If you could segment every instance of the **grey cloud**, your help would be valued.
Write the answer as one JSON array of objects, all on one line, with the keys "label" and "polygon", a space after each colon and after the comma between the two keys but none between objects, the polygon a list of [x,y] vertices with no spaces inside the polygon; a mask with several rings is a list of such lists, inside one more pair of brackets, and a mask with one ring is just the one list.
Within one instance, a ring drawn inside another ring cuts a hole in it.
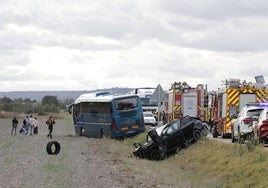
[{"label": "grey cloud", "polygon": [[25,67],[29,64],[29,58],[26,52],[24,51],[4,51],[0,50],[0,62],[1,72],[5,72],[9,70],[10,66],[11,67],[19,66],[15,68],[17,68],[17,71],[22,70],[24,69],[20,69],[20,66]]},{"label": "grey cloud", "polygon": [[[159,2],[158,6],[151,6],[158,9],[156,17],[147,17],[151,10],[147,7],[142,9],[143,4],[133,3],[129,4],[121,2],[117,3],[107,3],[103,7],[103,1],[94,4],[98,8],[93,10],[90,3],[85,3],[84,6],[78,6],[71,9],[71,5],[66,4],[67,8],[65,9],[58,3],[53,4],[49,3],[42,6],[42,4],[35,4],[36,8],[31,8],[29,13],[20,15],[13,14],[9,12],[2,12],[1,23],[14,23],[22,25],[33,25],[41,30],[50,31],[53,35],[46,39],[38,36],[35,33],[17,34],[9,38],[14,37],[13,41],[16,41],[16,48],[27,48],[29,44],[60,46],[75,48],[99,50],[103,49],[122,48],[122,46],[104,45],[83,42],[83,38],[80,42],[77,38],[88,36],[102,36],[118,40],[122,40],[129,45],[134,45],[139,41],[156,38],[164,42],[172,43],[174,45],[200,49],[207,49],[215,51],[263,51],[267,50],[268,44],[262,39],[267,37],[267,28],[263,31],[250,29],[254,24],[254,18],[268,15],[268,3],[258,0],[253,3],[250,1],[230,1],[208,0],[197,3],[198,2],[190,0],[173,1],[169,0]],[[184,34],[199,33],[203,36],[192,41],[185,40]],[[240,23],[239,18],[248,18],[248,22]],[[48,7],[53,9],[47,12]],[[161,23],[165,21],[167,25]],[[241,31],[241,27],[246,28]],[[3,47],[8,49],[8,45]],[[225,24],[230,22],[231,25]],[[256,26],[261,28],[261,25]]]},{"label": "grey cloud", "polygon": [[163,11],[172,12],[179,16],[180,14],[184,15],[188,15],[192,17],[196,17],[211,20],[223,20],[236,17],[247,17],[264,16],[268,15],[267,8],[268,10],[268,4],[266,0],[255,0],[254,2],[250,0],[235,0],[237,1],[229,0],[204,0],[200,1],[190,0],[181,0],[179,1],[168,0],[164,1],[160,1],[160,6]]},{"label": "grey cloud", "polygon": [[[0,75],[0,80],[13,80],[22,81],[39,80],[48,81],[57,80],[61,83],[62,77],[38,73],[31,73],[31,77],[26,75],[27,70],[19,71],[32,61],[38,61],[30,58],[36,47],[41,50],[36,54],[48,56],[52,47],[61,47],[58,55],[69,56],[62,59],[82,66],[89,63],[113,63],[113,66],[109,65],[105,66],[109,69],[107,73],[101,72],[104,80],[100,81],[96,78],[91,78],[89,74],[79,74],[85,70],[77,70],[73,72],[72,79],[76,79],[80,88],[83,84],[88,88],[107,83],[111,84],[116,81],[137,78],[155,83],[160,82],[166,83],[188,79],[197,80],[201,79],[211,82],[214,78],[220,85],[220,80],[233,76],[250,77],[260,74],[265,74],[267,56],[256,57],[259,63],[254,62],[254,53],[261,54],[268,50],[268,41],[264,40],[268,37],[268,28],[266,24],[268,17],[268,3],[263,0],[252,1],[244,0],[233,1],[229,0],[206,0],[202,1],[184,0],[177,1],[171,0],[159,1],[155,0],[147,1],[76,1],[27,1],[4,1],[0,1],[4,8],[0,10],[0,64],[2,71]],[[104,39],[110,39],[114,42],[103,43],[96,41],[93,37],[100,37]],[[13,31],[6,27],[12,25],[21,30]],[[203,57],[202,53],[210,51],[212,54]],[[225,65],[235,67],[232,72]],[[11,73],[18,71],[18,76],[11,75]],[[8,7],[9,2],[17,3],[22,5],[12,4]],[[103,62],[108,60],[111,55],[111,62]],[[131,58],[140,61],[134,63]],[[53,57],[48,58],[53,63]],[[9,64],[15,66],[10,69]],[[91,71],[99,71],[92,68]],[[109,77],[113,81],[107,81]],[[242,52],[251,52],[251,54]]]}]

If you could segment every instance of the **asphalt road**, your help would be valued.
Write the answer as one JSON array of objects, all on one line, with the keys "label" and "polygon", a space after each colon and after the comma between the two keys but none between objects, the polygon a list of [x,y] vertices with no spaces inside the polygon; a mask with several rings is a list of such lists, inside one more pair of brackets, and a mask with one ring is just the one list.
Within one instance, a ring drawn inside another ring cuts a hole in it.
[{"label": "asphalt road", "polygon": [[221,142],[231,144],[232,143],[231,138],[223,138],[220,136],[216,137],[218,138],[213,138],[212,133],[210,133],[207,135],[207,139],[208,137],[209,139]]}]

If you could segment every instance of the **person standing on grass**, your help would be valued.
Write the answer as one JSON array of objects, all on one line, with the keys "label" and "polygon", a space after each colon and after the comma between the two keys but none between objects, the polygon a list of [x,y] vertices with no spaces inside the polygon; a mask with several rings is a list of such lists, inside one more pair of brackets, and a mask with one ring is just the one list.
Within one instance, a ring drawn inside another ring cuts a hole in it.
[{"label": "person standing on grass", "polygon": [[18,123],[19,123],[16,117],[14,117],[12,121],[12,126],[11,135],[13,135],[13,131],[16,136],[17,127]]},{"label": "person standing on grass", "polygon": [[29,128],[28,135],[33,135],[34,123],[34,119],[32,115],[30,115],[29,120]]},{"label": "person standing on grass", "polygon": [[55,121],[52,117],[51,115],[48,120],[46,122],[47,126],[48,124],[48,128],[49,134],[48,132],[47,138],[53,139],[52,138],[53,126],[55,123]]},{"label": "person standing on grass", "polygon": [[35,134],[39,134],[38,133],[39,122],[36,116],[34,119],[34,129],[33,133]]},{"label": "person standing on grass", "polygon": [[25,119],[23,121],[23,125],[26,131],[26,134],[28,134],[29,128],[29,116],[27,115]]}]

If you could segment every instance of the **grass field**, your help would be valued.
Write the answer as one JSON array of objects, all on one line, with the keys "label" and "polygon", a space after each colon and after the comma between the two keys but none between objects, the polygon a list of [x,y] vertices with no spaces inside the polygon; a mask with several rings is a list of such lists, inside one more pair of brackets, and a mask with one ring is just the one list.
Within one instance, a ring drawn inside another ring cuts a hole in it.
[{"label": "grass field", "polygon": [[[268,187],[267,177],[268,173],[268,150],[261,145],[256,146],[250,143],[241,145],[242,144],[229,144],[221,143],[207,138],[192,145],[186,149],[182,150],[174,156],[170,157],[164,161],[160,162],[153,162],[154,164],[159,163],[153,167],[155,171],[162,172],[159,174],[169,174],[169,181],[172,185],[176,185],[176,177],[171,175],[180,173],[184,178],[190,180],[191,184],[195,186],[198,185],[204,185],[208,187],[242,187],[240,188],[249,187]],[[129,148],[133,140],[129,141],[124,141],[123,144]],[[143,140],[144,136],[140,135],[140,140]],[[138,142],[138,137],[136,138]]]}]

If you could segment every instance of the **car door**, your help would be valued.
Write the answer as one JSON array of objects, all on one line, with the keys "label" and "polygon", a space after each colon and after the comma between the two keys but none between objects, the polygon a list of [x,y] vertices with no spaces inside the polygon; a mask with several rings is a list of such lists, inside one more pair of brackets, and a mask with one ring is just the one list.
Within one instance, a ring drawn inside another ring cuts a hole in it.
[{"label": "car door", "polygon": [[195,119],[189,116],[185,116],[182,120],[181,118],[181,131],[183,135],[186,140],[189,140],[193,138],[193,131]]},{"label": "car door", "polygon": [[163,138],[164,142],[167,147],[167,150],[172,150],[183,144],[184,144],[185,140],[181,131],[180,120],[175,120],[177,121],[172,122],[169,126],[164,129],[161,136]]}]

